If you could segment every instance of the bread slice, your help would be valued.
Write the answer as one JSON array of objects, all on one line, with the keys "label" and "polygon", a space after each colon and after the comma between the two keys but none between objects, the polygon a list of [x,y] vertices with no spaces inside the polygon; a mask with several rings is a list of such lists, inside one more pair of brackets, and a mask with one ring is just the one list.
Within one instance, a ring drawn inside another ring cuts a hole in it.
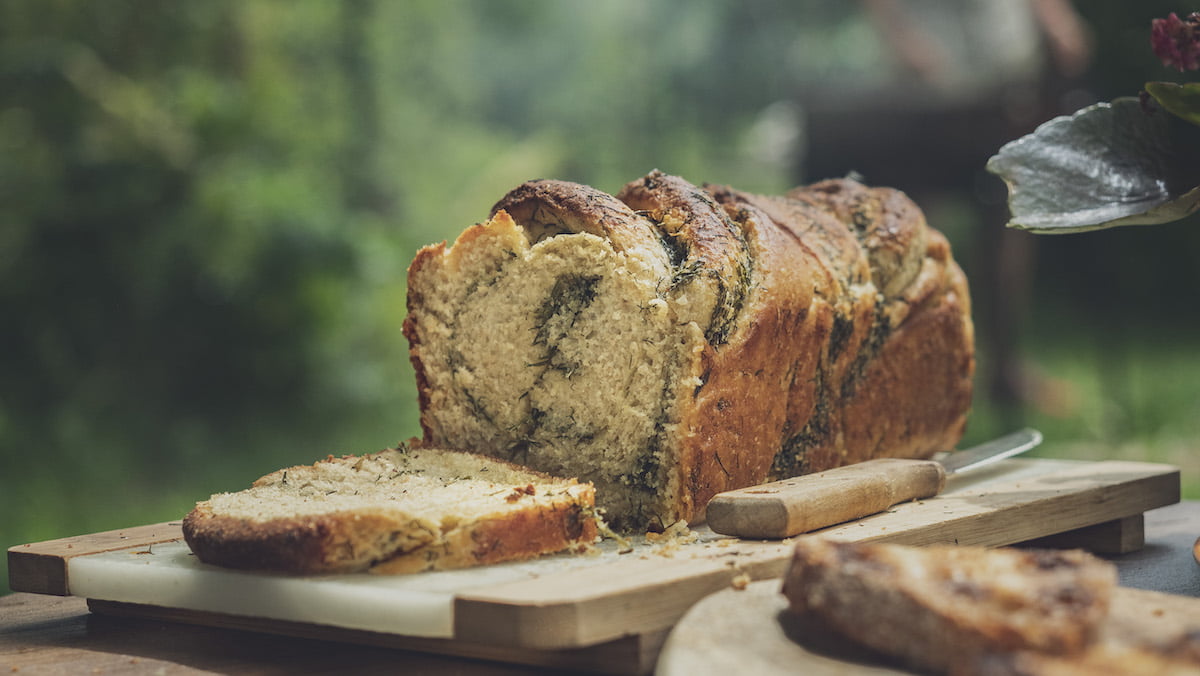
[{"label": "bread slice", "polygon": [[1118,589],[1109,612],[1109,617],[1093,642],[1081,654],[1057,655],[1027,650],[1018,652],[989,654],[974,662],[956,666],[951,674],[958,676],[1176,676],[1200,674],[1200,625],[1196,621],[1195,599],[1135,589]]},{"label": "bread slice", "polygon": [[215,495],[195,507],[182,523],[186,540],[200,561],[228,567],[308,574],[357,572],[400,573],[459,568],[527,558],[591,544],[597,536],[593,486],[570,479],[556,478],[493,459],[463,452],[404,446],[369,455],[332,458],[310,465],[287,468],[260,478],[247,490]]},{"label": "bread slice", "polygon": [[818,537],[800,538],[782,588],[793,612],[814,613],[847,637],[918,668],[945,671],[956,665],[972,664],[983,655],[1028,650],[1049,654],[1075,654],[1085,649],[1105,619],[1116,584],[1115,567],[1082,551],[1051,551],[949,546],[911,547],[897,545],[836,542]]}]

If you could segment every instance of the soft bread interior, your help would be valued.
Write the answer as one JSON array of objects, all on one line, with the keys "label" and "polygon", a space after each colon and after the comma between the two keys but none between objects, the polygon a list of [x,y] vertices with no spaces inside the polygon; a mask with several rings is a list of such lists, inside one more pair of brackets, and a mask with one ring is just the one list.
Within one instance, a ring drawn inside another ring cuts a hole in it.
[{"label": "soft bread interior", "polygon": [[467,230],[437,261],[427,261],[413,272],[422,291],[418,338],[430,399],[424,407],[425,427],[435,433],[432,444],[446,443],[503,458],[553,474],[576,477],[596,485],[598,505],[615,515],[637,515],[632,521],[651,523],[661,504],[671,504],[677,480],[664,465],[679,421],[678,401],[700,383],[695,374],[685,373],[704,344],[702,326],[680,319],[679,309],[688,307],[689,297],[671,286],[671,264],[661,247],[641,247],[616,251],[610,241],[586,232],[547,232],[522,227],[502,211],[486,223]]},{"label": "soft bread interior", "polygon": [[210,500],[214,511],[226,516],[257,521],[310,516],[341,511],[391,512],[399,519],[414,519],[436,524],[439,529],[452,527],[455,521],[469,520],[505,507],[504,497],[517,485],[541,484],[541,495],[570,490],[572,484],[471,454],[452,453],[434,449],[393,449],[370,455],[334,459],[278,471],[259,479],[247,490],[215,495]]},{"label": "soft bread interior", "polygon": [[592,487],[572,480],[554,478],[482,456],[430,448],[400,448],[363,456],[349,456],[281,470],[259,479],[248,490],[213,495],[197,512],[219,518],[223,524],[238,524],[230,532],[245,532],[253,542],[261,533],[318,530],[321,562],[296,566],[317,571],[348,571],[382,567],[387,572],[407,572],[428,568],[457,567],[471,563],[470,541],[484,524],[509,520],[519,513],[547,513],[567,507],[591,510]]}]

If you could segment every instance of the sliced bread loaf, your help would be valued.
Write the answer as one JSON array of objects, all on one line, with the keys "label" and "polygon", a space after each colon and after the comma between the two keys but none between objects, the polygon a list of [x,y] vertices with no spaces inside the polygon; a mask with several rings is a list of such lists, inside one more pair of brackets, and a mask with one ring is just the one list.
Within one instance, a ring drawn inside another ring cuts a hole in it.
[{"label": "sliced bread loaf", "polygon": [[701,521],[709,498],[724,491],[882,456],[923,457],[952,448],[961,438],[971,398],[974,350],[968,286],[944,236],[928,226],[919,208],[901,192],[844,181],[828,181],[778,197],[755,195],[653,172],[611,195],[580,184],[551,180],[529,181],[499,200],[487,222],[469,227],[450,245],[423,247],[409,267],[406,332],[416,374],[425,443],[478,452],[593,483],[607,520],[618,530],[662,530],[678,520]]},{"label": "sliced bread loaf", "polygon": [[215,495],[195,507],[182,524],[186,540],[200,561],[229,567],[309,574],[351,572],[404,573],[465,567],[533,557],[593,543],[597,536],[593,486],[570,479],[561,479],[474,454],[429,448],[402,447],[364,456],[347,456],[280,470],[261,478],[245,491]]}]

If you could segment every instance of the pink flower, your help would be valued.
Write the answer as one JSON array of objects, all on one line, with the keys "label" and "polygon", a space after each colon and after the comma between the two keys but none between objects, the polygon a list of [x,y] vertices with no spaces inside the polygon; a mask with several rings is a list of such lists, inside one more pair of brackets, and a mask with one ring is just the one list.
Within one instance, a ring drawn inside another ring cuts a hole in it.
[{"label": "pink flower", "polygon": [[1175,13],[1171,13],[1164,19],[1156,19],[1152,20],[1151,43],[1154,53],[1162,62],[1164,66],[1177,68],[1180,72],[1200,69],[1200,12],[1192,12],[1185,20],[1181,20]]}]

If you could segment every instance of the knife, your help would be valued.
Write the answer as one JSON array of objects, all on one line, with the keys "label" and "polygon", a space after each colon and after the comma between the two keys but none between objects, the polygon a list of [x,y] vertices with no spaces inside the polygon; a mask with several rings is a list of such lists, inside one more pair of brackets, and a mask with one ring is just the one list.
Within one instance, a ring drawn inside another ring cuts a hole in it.
[{"label": "knife", "polygon": [[714,532],[744,538],[784,538],[882,512],[899,502],[936,496],[944,487],[947,476],[973,470],[1028,451],[1042,442],[1042,434],[1035,430],[1026,428],[968,449],[949,453],[938,459],[926,460],[891,458],[876,459],[766,484],[721,493],[713,497],[706,509],[706,521]]}]

